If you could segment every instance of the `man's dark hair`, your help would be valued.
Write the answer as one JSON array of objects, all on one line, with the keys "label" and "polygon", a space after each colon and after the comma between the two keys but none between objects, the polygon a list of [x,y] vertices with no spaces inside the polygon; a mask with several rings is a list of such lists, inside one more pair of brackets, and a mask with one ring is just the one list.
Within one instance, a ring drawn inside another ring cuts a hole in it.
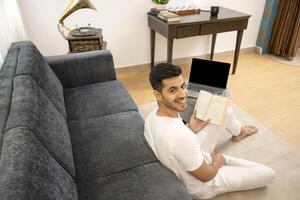
[{"label": "man's dark hair", "polygon": [[158,90],[160,93],[162,90],[162,86],[163,88],[162,81],[165,79],[172,78],[170,77],[175,77],[181,75],[182,71],[180,67],[179,66],[167,63],[160,63],[153,67],[151,71],[149,76],[149,80],[151,85],[154,90]]}]

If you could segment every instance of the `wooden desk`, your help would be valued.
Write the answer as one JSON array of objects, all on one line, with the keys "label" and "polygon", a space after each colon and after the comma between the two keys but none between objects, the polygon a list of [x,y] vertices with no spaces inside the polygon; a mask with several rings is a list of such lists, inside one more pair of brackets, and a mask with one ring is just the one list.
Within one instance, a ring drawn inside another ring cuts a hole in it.
[{"label": "wooden desk", "polygon": [[219,14],[215,17],[211,17],[209,12],[200,12],[200,14],[181,16],[180,22],[176,22],[168,23],[162,20],[157,17],[148,14],[148,25],[150,29],[151,51],[151,67],[155,66],[154,65],[155,41],[155,31],[167,38],[167,62],[172,64],[173,40],[176,39],[185,38],[195,36],[212,34],[212,40],[211,49],[210,60],[213,60],[214,51],[216,38],[218,33],[232,31],[237,31],[235,51],[232,74],[235,74],[237,65],[241,42],[244,29],[246,29],[250,15],[235,11],[224,7],[220,7]]}]

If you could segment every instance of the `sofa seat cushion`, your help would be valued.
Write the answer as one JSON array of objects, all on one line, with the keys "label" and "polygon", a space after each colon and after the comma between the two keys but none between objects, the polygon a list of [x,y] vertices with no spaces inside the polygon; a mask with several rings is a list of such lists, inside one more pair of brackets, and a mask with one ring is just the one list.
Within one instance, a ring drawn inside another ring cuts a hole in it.
[{"label": "sofa seat cushion", "polygon": [[60,113],[66,118],[66,112],[63,93],[63,88],[61,83],[50,67],[47,63],[42,55],[36,47],[32,44],[24,42],[24,44],[22,47],[22,43],[18,45],[14,45],[14,48],[20,46],[20,51],[18,57],[18,64],[16,72],[16,76],[21,75],[28,75],[32,76],[42,90],[49,99]]},{"label": "sofa seat cushion", "polygon": [[33,132],[47,150],[66,170],[72,177],[75,177],[75,169],[73,159],[71,142],[66,119],[61,114],[47,97],[32,77],[27,75],[22,76],[18,76],[14,78],[14,89],[12,94],[12,98],[10,110],[5,130],[8,130],[20,126],[26,126]]},{"label": "sofa seat cushion", "polygon": [[86,119],[97,117],[104,115],[133,110],[138,110],[134,102],[121,82],[117,80],[111,81],[97,83],[69,89],[65,89],[65,99],[66,107],[67,111],[68,121]]},{"label": "sofa seat cushion", "polygon": [[15,199],[41,199],[48,200],[52,199],[61,200],[74,200],[78,199],[76,182],[55,159],[51,155],[31,130],[26,127],[16,127],[5,132],[3,140],[3,147],[0,163],[0,199],[4,200]]},{"label": "sofa seat cushion", "polygon": [[151,163],[124,171],[114,175],[101,178],[94,179],[91,181],[78,184],[78,193],[79,199],[86,199],[101,200],[99,199],[120,200],[118,199],[127,200],[141,199],[148,200],[164,200],[169,199],[192,200],[191,196],[187,193],[184,187],[176,177],[173,173],[168,170],[158,162]]},{"label": "sofa seat cushion", "polygon": [[129,112],[125,112],[102,116],[90,119],[78,121],[73,121],[69,123],[70,132],[76,173],[76,181],[79,183],[84,182],[118,173],[124,170],[151,162],[158,161],[152,152],[145,144],[144,135],[143,137],[144,123],[137,111],[131,111]]}]

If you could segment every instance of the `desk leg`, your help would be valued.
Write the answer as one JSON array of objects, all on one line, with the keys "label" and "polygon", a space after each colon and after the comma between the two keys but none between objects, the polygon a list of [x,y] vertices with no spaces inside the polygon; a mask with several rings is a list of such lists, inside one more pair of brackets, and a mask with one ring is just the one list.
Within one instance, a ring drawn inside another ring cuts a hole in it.
[{"label": "desk leg", "polygon": [[155,31],[152,29],[150,29],[150,41],[151,45],[150,43],[151,49],[151,68],[155,67],[154,66],[154,62],[155,48]]},{"label": "desk leg", "polygon": [[167,46],[167,63],[173,64],[172,63],[172,59],[173,45],[173,39],[169,38],[168,37]]},{"label": "desk leg", "polygon": [[243,30],[238,30],[237,34],[236,43],[235,52],[233,65],[232,74],[235,74],[238,60],[240,49],[241,42],[243,33]]},{"label": "desk leg", "polygon": [[212,36],[211,52],[210,56],[210,60],[213,60],[215,46],[216,38],[217,34],[215,32]]}]

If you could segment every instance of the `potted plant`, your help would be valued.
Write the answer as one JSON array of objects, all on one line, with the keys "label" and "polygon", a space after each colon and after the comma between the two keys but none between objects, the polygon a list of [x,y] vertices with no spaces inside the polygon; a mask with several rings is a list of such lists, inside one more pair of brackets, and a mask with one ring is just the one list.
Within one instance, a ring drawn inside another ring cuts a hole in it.
[{"label": "potted plant", "polygon": [[165,10],[166,6],[166,4],[170,1],[168,0],[152,0],[152,2],[156,5],[155,8],[161,10]]},{"label": "potted plant", "polygon": [[168,3],[170,1],[168,0],[152,0],[153,3],[160,5],[164,5]]}]

